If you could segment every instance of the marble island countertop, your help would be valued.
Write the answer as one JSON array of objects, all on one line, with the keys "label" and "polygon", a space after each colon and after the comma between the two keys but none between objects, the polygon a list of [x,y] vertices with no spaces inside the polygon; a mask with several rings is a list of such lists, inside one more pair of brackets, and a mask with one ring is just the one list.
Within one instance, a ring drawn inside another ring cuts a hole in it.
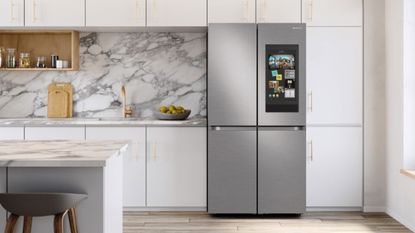
[{"label": "marble island countertop", "polygon": [[207,125],[206,118],[194,118],[182,121],[169,121],[146,118],[66,118],[62,119],[54,118],[0,118],[0,127],[9,126],[171,126],[194,127],[204,127]]},{"label": "marble island countertop", "polygon": [[0,141],[0,167],[105,167],[107,162],[111,157],[120,155],[127,150],[129,141],[18,141],[5,141]]}]

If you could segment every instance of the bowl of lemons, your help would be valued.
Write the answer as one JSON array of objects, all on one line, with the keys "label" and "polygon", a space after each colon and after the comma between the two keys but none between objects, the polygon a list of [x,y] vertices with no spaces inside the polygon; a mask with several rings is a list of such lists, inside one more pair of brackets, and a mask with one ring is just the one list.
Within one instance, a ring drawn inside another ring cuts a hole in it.
[{"label": "bowl of lemons", "polygon": [[188,118],[191,112],[191,110],[188,110],[181,106],[177,106],[171,105],[169,106],[161,106],[155,111],[154,112],[155,117],[160,120],[184,120]]}]

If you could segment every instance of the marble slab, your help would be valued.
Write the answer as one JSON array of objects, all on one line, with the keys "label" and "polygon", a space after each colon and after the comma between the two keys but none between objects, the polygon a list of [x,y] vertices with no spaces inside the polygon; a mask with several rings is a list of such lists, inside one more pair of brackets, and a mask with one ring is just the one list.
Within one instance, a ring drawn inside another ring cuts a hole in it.
[{"label": "marble slab", "polygon": [[207,122],[206,118],[192,118],[187,120],[179,121],[174,121],[158,120],[151,118],[126,118],[128,119],[120,118],[74,118],[62,119],[40,118],[25,118],[1,119],[0,117],[0,127],[6,127],[29,126],[40,126],[38,127],[47,126],[112,126],[116,126],[118,127],[123,126],[127,127],[132,126],[162,127],[164,126],[175,127],[207,127]]},{"label": "marble slab", "polygon": [[105,167],[108,160],[113,156],[121,156],[128,148],[128,141],[19,141],[0,141],[0,167]]}]

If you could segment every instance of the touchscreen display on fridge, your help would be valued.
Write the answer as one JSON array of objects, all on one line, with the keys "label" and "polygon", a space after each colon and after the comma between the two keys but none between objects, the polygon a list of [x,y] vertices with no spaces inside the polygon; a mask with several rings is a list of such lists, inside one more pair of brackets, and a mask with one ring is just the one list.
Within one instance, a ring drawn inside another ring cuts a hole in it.
[{"label": "touchscreen display on fridge", "polygon": [[266,106],[266,112],[299,112],[299,103],[298,74],[297,69],[298,45],[266,45],[266,86],[265,90]]}]

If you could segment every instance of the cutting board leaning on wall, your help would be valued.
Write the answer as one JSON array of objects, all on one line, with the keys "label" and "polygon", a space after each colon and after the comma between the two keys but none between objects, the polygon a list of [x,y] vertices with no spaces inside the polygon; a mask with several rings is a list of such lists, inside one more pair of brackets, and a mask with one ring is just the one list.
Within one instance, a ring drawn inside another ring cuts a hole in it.
[{"label": "cutting board leaning on wall", "polygon": [[48,118],[68,118],[72,117],[73,113],[73,86],[69,83],[53,83],[48,86]]}]

